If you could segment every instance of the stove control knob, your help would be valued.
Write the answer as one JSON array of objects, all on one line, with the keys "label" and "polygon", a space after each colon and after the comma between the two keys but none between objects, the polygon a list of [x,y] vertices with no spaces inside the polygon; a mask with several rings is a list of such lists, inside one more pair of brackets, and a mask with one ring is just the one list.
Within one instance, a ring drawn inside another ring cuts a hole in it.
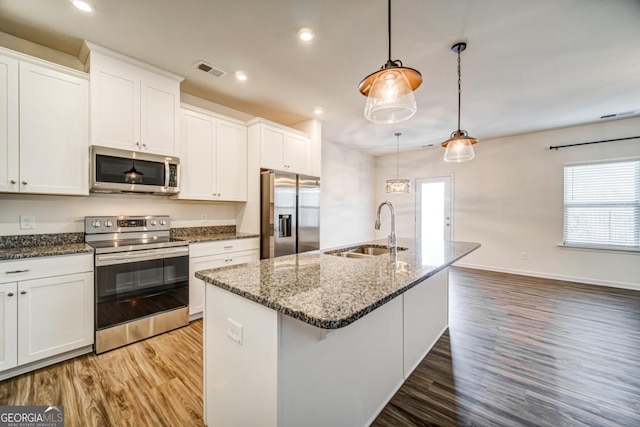
[{"label": "stove control knob", "polygon": [[160,220],[160,225],[165,226],[167,223],[167,221],[163,219]]},{"label": "stove control knob", "polygon": [[155,226],[157,225],[157,221],[155,220],[151,220],[150,223],[151,226]]},{"label": "stove control knob", "polygon": [[107,227],[111,227],[113,224],[113,222],[109,220],[107,220],[104,225]]},{"label": "stove control knob", "polygon": [[99,228],[101,226],[101,222],[98,220],[94,220],[91,225],[95,228]]}]

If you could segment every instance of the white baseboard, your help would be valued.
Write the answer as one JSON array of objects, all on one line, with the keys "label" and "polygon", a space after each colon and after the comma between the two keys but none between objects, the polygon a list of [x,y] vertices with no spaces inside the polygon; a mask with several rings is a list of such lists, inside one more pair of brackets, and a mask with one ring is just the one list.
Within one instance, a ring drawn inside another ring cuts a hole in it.
[{"label": "white baseboard", "polygon": [[0,373],[0,381],[35,370],[67,360],[86,354],[93,352],[93,345],[89,345],[84,347],[40,360],[16,367]]},{"label": "white baseboard", "polygon": [[474,269],[507,273],[511,274],[559,280],[594,285],[603,286],[640,291],[640,284],[623,282],[609,281],[602,280],[584,277],[562,275],[532,271],[497,267],[474,264],[463,263],[457,262],[455,266]]}]

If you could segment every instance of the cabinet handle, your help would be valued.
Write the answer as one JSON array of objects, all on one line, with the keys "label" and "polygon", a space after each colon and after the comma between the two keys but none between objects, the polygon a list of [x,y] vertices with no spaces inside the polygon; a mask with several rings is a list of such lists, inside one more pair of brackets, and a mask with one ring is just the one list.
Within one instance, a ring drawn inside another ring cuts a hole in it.
[{"label": "cabinet handle", "polygon": [[16,184],[16,181],[14,180],[10,180],[11,185],[12,184]]},{"label": "cabinet handle", "polygon": [[231,245],[229,246],[224,246],[224,249],[231,249],[234,247]]},{"label": "cabinet handle", "polygon": [[26,181],[22,181],[23,186],[24,185],[27,185],[28,183]]},{"label": "cabinet handle", "polygon": [[21,291],[20,294],[23,295],[27,294],[27,291]]},{"label": "cabinet handle", "polygon": [[139,149],[141,146],[140,142],[136,142],[136,145]]},{"label": "cabinet handle", "polygon": [[147,147],[146,143],[144,143],[141,145],[145,148],[147,148]]},{"label": "cabinet handle", "polygon": [[227,261],[232,262],[233,262],[233,259],[230,259]]},{"label": "cabinet handle", "polygon": [[10,292],[10,293],[7,294],[9,298],[10,297],[14,296],[14,294]]},{"label": "cabinet handle", "polygon": [[30,271],[30,269],[25,269],[23,270],[19,270],[7,271],[4,273],[9,274],[15,274],[22,273]]}]

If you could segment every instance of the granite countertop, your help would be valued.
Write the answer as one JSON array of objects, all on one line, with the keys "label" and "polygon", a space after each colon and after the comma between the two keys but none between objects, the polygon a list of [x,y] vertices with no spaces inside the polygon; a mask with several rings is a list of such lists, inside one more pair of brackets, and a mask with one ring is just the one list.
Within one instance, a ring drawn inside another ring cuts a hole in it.
[{"label": "granite countertop", "polygon": [[[263,260],[257,262],[195,272],[197,278],[297,319],[323,329],[336,329],[346,326],[386,303],[480,247],[478,243],[445,241],[417,248],[414,239],[399,239],[398,246],[408,248],[404,251],[399,251],[395,263],[389,254],[360,258],[349,258],[330,255],[317,251]],[[362,244],[386,245],[386,239]]]},{"label": "granite countertop", "polygon": [[0,236],[0,261],[52,256],[88,253],[94,253],[94,249],[84,243],[84,233],[59,233],[57,234],[40,234],[28,235]]}]

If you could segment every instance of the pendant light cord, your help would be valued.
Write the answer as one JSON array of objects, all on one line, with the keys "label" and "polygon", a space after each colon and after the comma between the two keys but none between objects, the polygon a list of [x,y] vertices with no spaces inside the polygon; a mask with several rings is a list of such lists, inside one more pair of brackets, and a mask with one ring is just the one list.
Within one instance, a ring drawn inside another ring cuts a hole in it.
[{"label": "pendant light cord", "polygon": [[391,61],[391,0],[388,0],[388,63],[392,62]]},{"label": "pendant light cord", "polygon": [[458,133],[460,133],[461,101],[461,64],[460,49],[458,49],[457,54],[457,60],[458,82]]}]

